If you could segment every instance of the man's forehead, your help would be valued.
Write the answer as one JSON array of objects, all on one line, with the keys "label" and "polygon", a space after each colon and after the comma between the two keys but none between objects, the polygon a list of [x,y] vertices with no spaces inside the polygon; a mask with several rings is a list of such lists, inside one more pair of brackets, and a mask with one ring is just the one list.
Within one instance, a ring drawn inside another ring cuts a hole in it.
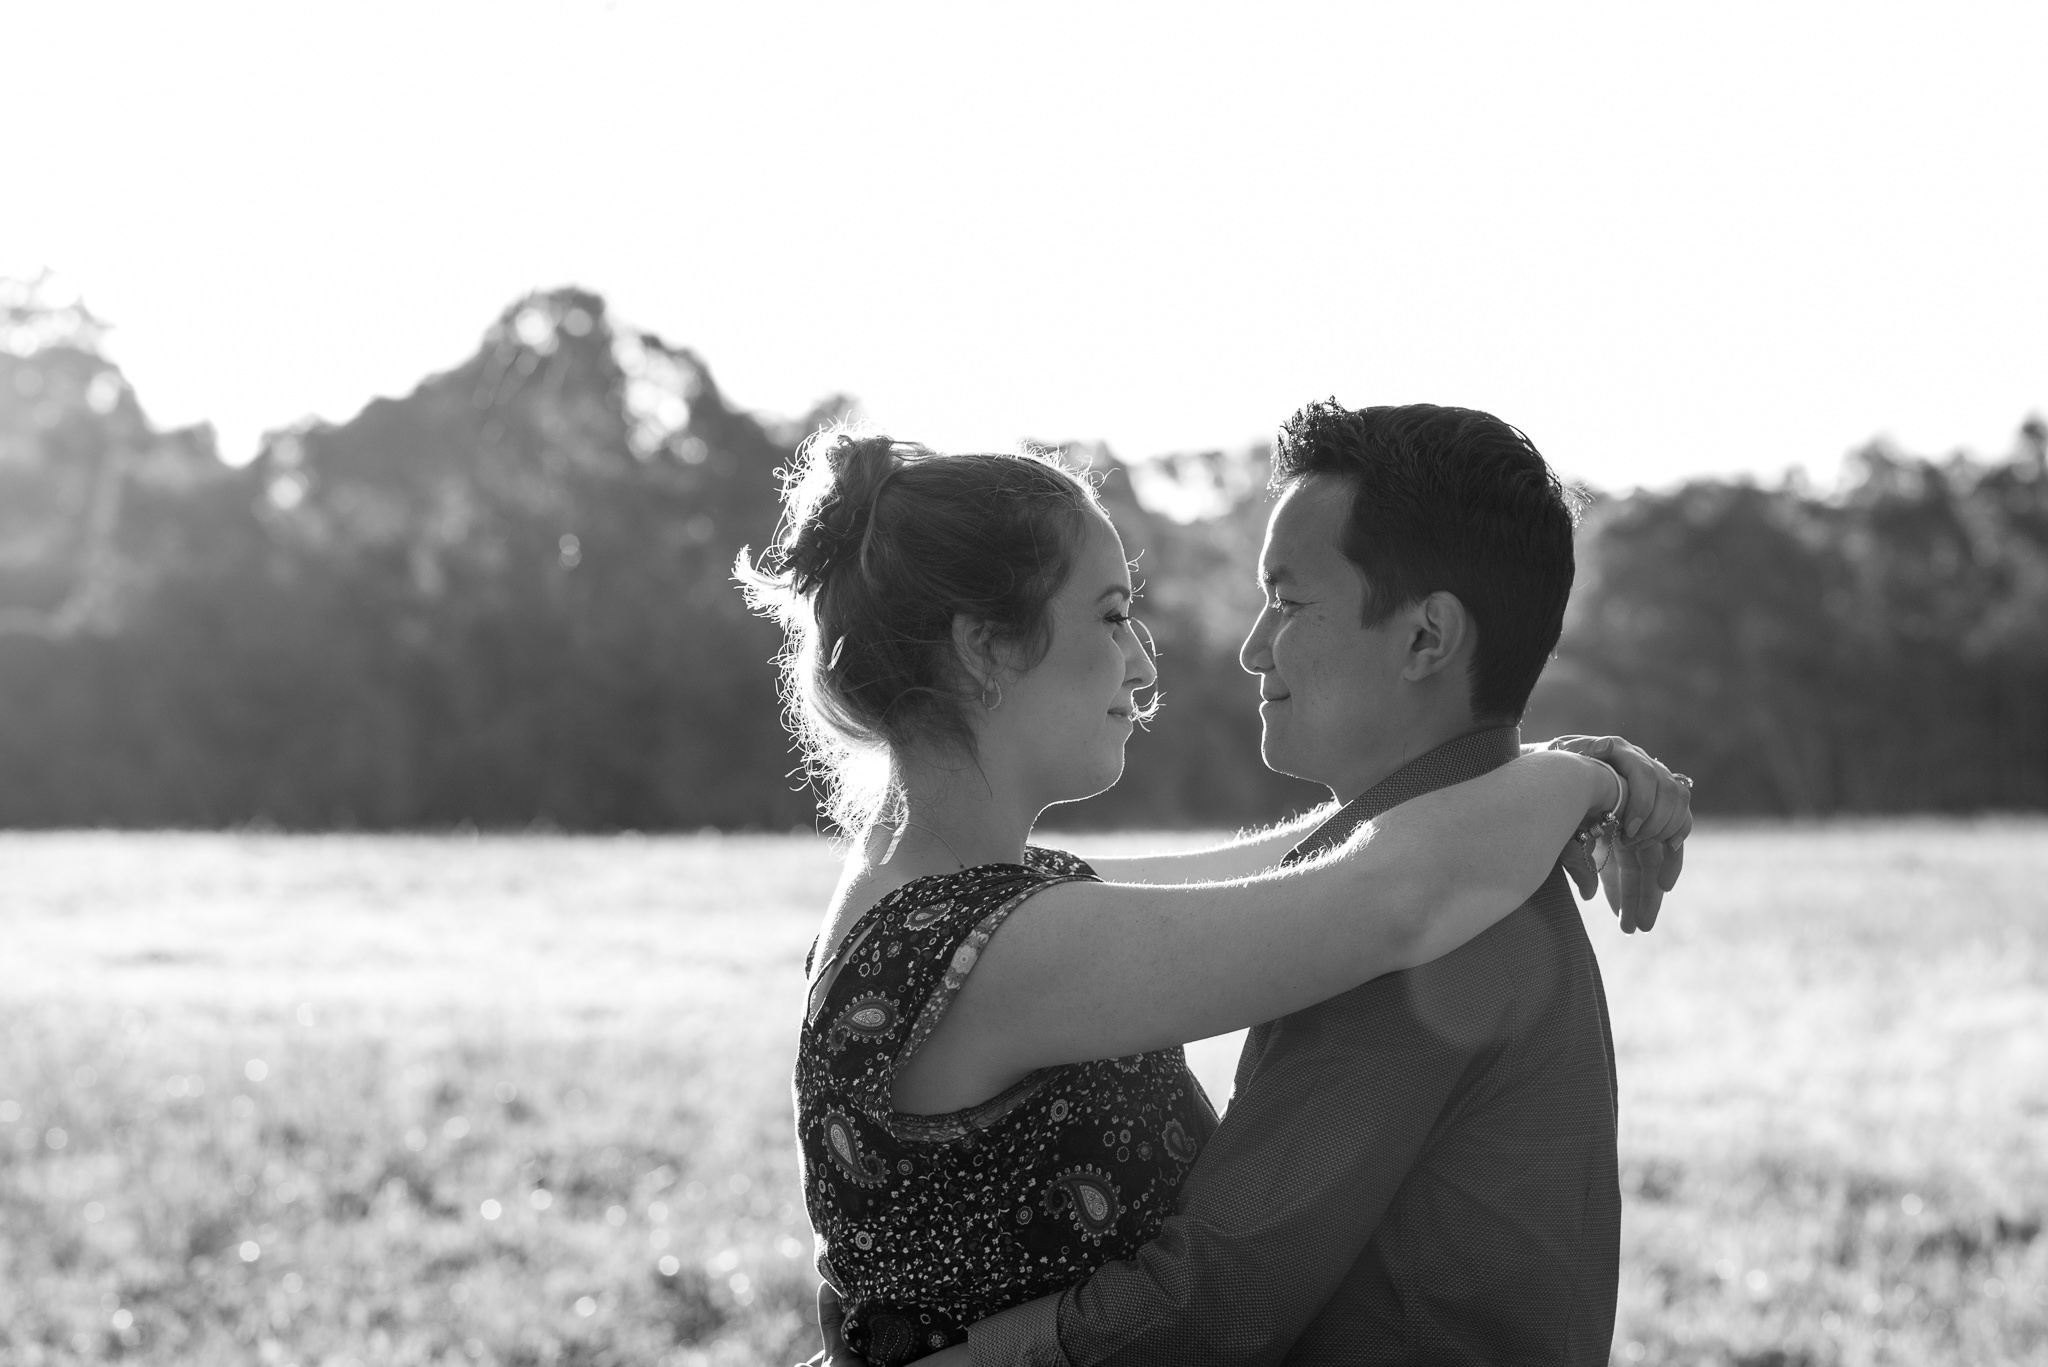
[{"label": "man's forehead", "polygon": [[1288,486],[1270,517],[1260,565],[1261,579],[1277,584],[1329,569],[1331,558],[1343,559],[1343,539],[1349,515],[1351,490],[1340,481],[1323,477],[1311,477]]}]

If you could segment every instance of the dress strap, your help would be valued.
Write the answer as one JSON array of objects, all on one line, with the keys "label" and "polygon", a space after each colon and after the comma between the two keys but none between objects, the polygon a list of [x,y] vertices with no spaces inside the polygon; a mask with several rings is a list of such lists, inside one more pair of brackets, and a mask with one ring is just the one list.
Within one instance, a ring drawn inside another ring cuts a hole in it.
[{"label": "dress strap", "polygon": [[1029,898],[1050,887],[1086,879],[1086,875],[1072,874],[1043,878],[1013,892],[971,925],[955,944],[947,958],[945,969],[921,1008],[893,1062],[891,1073],[901,1068],[930,1036],[977,963],[983,950],[1004,921]]}]

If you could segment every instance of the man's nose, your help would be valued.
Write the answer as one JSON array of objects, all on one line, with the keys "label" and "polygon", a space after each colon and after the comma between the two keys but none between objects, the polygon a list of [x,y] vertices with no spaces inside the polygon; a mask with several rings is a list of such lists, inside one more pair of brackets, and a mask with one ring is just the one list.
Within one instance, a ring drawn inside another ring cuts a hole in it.
[{"label": "man's nose", "polygon": [[1262,607],[1249,632],[1240,650],[1240,665],[1247,673],[1260,674],[1270,671],[1273,666],[1271,653],[1273,612]]}]

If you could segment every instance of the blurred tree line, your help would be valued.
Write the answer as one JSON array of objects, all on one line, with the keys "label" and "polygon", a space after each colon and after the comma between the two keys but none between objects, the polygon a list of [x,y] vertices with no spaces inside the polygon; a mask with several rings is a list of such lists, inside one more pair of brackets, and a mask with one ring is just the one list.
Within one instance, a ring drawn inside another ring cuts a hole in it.
[{"label": "blurred tree line", "polygon": [[[0,824],[346,827],[782,828],[815,820],[778,718],[771,626],[747,614],[728,572],[738,547],[768,541],[776,518],[776,474],[803,435],[847,406],[836,398],[794,422],[769,421],[729,404],[695,354],[608,319],[602,299],[573,288],[531,295],[505,311],[468,362],[338,425],[314,422],[271,434],[248,466],[222,464],[208,429],[156,430],[99,344],[98,320],[0,281]],[[1703,809],[1754,814],[2048,807],[2048,432],[2032,421],[2009,460],[1928,462],[1873,444],[1838,495],[1715,481],[1595,503],[1582,531],[1580,580],[1561,653],[1537,694],[1529,733],[1621,729],[1696,776]],[[1075,823],[1227,824],[1271,818],[1319,795],[1259,764],[1253,685],[1235,664],[1238,642],[1259,602],[1251,576],[1266,512],[1262,453],[1205,453],[1131,471],[1103,448],[1066,448],[1100,474],[1105,499],[1138,560],[1169,703],[1116,790],[1069,813]],[[1205,499],[1213,515],[1179,524],[1139,502],[1133,473]]]}]

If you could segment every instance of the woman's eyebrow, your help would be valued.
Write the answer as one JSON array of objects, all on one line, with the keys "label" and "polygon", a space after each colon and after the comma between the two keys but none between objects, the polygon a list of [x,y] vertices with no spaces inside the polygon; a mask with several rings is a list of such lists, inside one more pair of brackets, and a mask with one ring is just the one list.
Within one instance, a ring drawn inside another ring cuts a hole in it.
[{"label": "woman's eyebrow", "polygon": [[1098,595],[1098,602],[1113,597],[1119,597],[1129,600],[1132,596],[1131,590],[1122,585],[1112,585]]}]

